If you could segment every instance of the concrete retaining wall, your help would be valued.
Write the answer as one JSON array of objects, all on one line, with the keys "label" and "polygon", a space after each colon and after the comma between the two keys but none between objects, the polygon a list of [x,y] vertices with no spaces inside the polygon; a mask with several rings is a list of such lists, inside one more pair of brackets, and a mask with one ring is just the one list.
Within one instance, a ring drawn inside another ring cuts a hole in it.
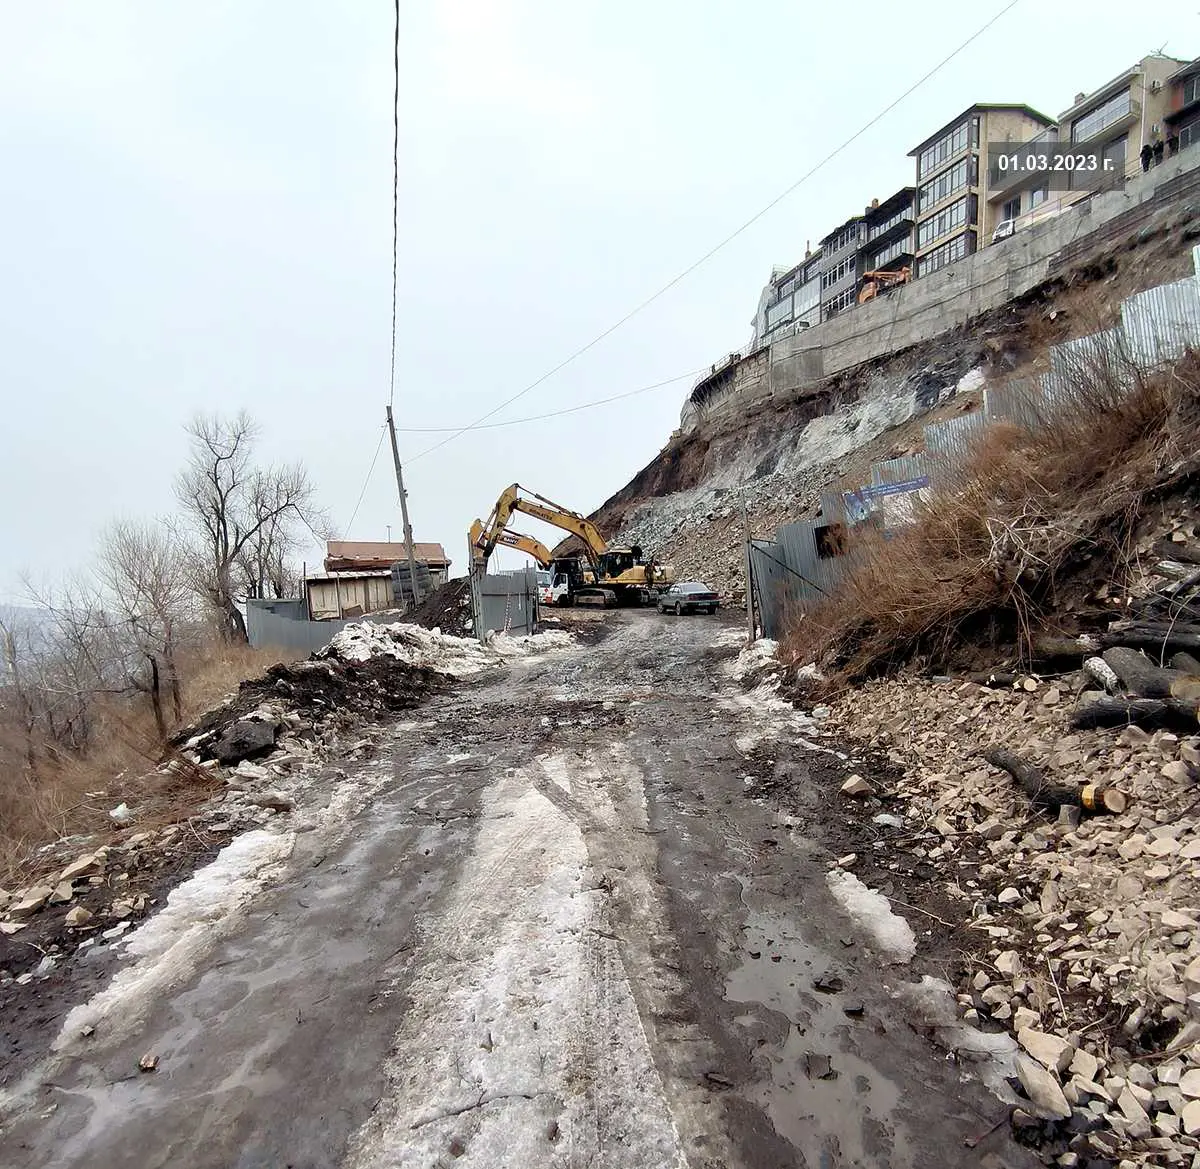
[{"label": "concrete retaining wall", "polygon": [[1075,258],[1084,252],[1090,236],[1098,243],[1108,238],[1129,236],[1159,208],[1200,196],[1200,150],[1189,150],[1128,181],[1123,189],[1101,193],[999,243],[829,321],[777,341],[742,361],[732,379],[732,388],[685,411],[684,429],[693,429],[707,419],[734,414],[773,396],[792,396],[819,383],[821,379],[938,336],[1033,289],[1053,275],[1063,257]]}]

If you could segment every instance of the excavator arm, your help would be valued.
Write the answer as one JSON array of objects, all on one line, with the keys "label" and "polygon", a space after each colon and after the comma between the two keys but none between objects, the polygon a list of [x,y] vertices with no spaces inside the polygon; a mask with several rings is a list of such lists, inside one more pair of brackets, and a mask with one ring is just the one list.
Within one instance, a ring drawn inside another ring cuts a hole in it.
[{"label": "excavator arm", "polygon": [[[546,546],[532,537],[508,530],[502,530],[496,534],[494,543],[513,548],[528,554],[543,568],[548,568],[552,560],[552,554]],[[484,525],[477,518],[470,529],[470,543],[474,560],[487,559],[483,554],[483,541]]]},{"label": "excavator arm", "polygon": [[605,551],[606,541],[597,528],[587,518],[514,483],[502,493],[481,532],[478,543],[473,539],[472,546],[480,548],[484,561],[490,556],[497,544],[505,542],[501,538],[514,511],[530,515],[578,537],[585,546],[587,558],[594,569],[598,564],[599,556]]}]

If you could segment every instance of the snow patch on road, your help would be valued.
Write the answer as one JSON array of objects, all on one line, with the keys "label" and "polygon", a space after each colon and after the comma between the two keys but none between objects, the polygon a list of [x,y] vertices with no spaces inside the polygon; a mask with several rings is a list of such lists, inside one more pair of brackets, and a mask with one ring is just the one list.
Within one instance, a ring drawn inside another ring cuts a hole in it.
[{"label": "snow patch on road", "polygon": [[386,1069],[388,1089],[370,1119],[352,1139],[344,1169],[454,1164],[477,1169],[595,1166],[599,1169],[655,1169],[686,1164],[616,944],[599,933],[605,897],[589,867],[587,847],[576,820],[535,787],[548,779],[558,790],[571,791],[570,761],[557,759],[545,778],[520,771],[505,775],[487,795],[477,841],[441,916],[424,922],[420,967],[403,992],[411,1004]]},{"label": "snow patch on road", "polygon": [[728,672],[735,680],[740,681],[753,674],[772,669],[777,668],[776,654],[778,649],[778,643],[772,639],[764,638],[756,641],[743,649],[728,667]]},{"label": "snow patch on road", "polygon": [[904,1005],[918,1029],[928,1033],[934,1042],[945,1050],[955,1053],[961,1065],[971,1065],[988,1088],[1007,1102],[1014,1099],[1007,1081],[1016,1074],[1017,1043],[1009,1032],[982,1032],[960,1020],[953,988],[943,980],[926,975],[917,983],[904,984],[893,996]]},{"label": "snow patch on road", "polygon": [[907,921],[893,912],[887,898],[864,884],[853,874],[840,870],[833,870],[826,878],[829,889],[841,908],[870,934],[876,945],[891,962],[908,963],[916,954],[916,937]]},{"label": "snow patch on road", "polygon": [[350,625],[337,634],[316,656],[333,658],[344,663],[361,664],[375,658],[390,658],[410,665],[422,667],[453,677],[469,676],[496,667],[507,660],[570,648],[574,642],[572,635],[563,631],[513,637],[503,634],[491,636],[485,646],[476,640],[456,637],[409,623],[378,624],[364,622]]},{"label": "snow patch on road", "polygon": [[292,852],[295,834],[254,830],[237,837],[218,853],[216,858],[170,892],[165,908],[128,936],[123,955],[137,961],[119,972],[106,989],[69,1013],[53,1049],[61,1051],[75,1039],[82,1028],[107,1023],[106,1038],[120,1028],[131,1029],[154,997],[191,974],[219,938],[227,934],[251,899],[277,874],[280,865]]}]

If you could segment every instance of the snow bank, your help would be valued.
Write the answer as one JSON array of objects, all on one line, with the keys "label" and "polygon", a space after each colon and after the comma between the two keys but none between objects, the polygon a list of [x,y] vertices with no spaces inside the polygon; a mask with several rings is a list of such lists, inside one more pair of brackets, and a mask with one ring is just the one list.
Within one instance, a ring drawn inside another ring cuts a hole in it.
[{"label": "snow bank", "polygon": [[108,1035],[118,1026],[132,1029],[152,997],[187,977],[255,895],[276,874],[278,865],[292,853],[294,832],[275,833],[257,829],[235,838],[209,863],[170,893],[165,907],[128,936],[124,954],[138,961],[118,972],[106,989],[68,1014],[54,1048],[59,1051],[69,1044],[83,1028],[109,1020]]},{"label": "snow bank", "polygon": [[841,870],[834,870],[827,875],[827,884],[833,896],[843,910],[869,932],[877,946],[892,962],[907,963],[916,955],[916,937],[907,921],[893,913],[886,897],[868,887],[852,874]]},{"label": "snow bank", "polygon": [[741,681],[750,675],[776,667],[777,642],[767,638],[763,638],[742,649],[735,660],[728,667],[729,674],[736,680]]},{"label": "snow bank", "polygon": [[474,639],[456,637],[410,623],[379,624],[363,622],[348,626],[336,635],[316,656],[333,658],[346,663],[361,664],[375,658],[388,658],[454,677],[470,676],[496,666],[507,659],[523,657],[536,653],[568,648],[573,642],[571,635],[560,630],[532,636],[493,635],[485,646]]}]

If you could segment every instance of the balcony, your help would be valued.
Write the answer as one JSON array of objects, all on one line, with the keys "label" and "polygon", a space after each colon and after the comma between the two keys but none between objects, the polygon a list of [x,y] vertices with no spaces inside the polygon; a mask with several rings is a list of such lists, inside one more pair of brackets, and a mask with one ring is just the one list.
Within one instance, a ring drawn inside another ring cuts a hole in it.
[{"label": "balcony", "polygon": [[1090,113],[1072,120],[1070,145],[1081,146],[1101,138],[1114,138],[1140,121],[1142,109],[1142,103],[1130,97],[1114,106],[1111,100]]}]

